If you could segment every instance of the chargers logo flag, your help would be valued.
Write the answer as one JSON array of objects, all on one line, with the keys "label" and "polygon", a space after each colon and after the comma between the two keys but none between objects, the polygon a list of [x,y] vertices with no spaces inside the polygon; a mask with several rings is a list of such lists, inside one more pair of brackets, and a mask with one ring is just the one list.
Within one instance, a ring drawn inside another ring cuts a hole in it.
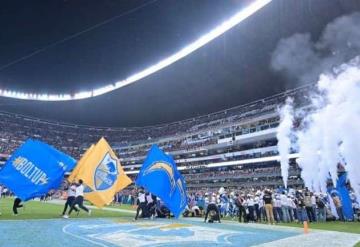
[{"label": "chargers logo flag", "polygon": [[136,179],[136,185],[141,186],[160,198],[174,215],[178,217],[186,207],[187,203],[186,185],[184,180],[177,168],[176,164],[172,158],[172,157],[164,153],[157,145],[153,145],[150,150],[146,159]]},{"label": "chargers logo flag", "polygon": [[71,173],[67,179],[71,182],[71,181],[75,181],[77,176],[78,176],[79,172],[81,168],[84,168],[84,164],[85,165],[90,153],[91,153],[93,149],[95,146],[96,145],[92,144],[83,155],[81,159],[78,162],[75,168]]},{"label": "chargers logo flag", "polygon": [[132,183],[131,179],[126,175],[117,157],[105,139],[101,138],[97,144],[90,147],[85,153],[68,179],[71,182],[75,182],[81,178],[86,186],[84,197],[98,207],[102,207],[111,203],[115,194]]},{"label": "chargers logo flag", "polygon": [[4,184],[19,198],[24,201],[46,194],[49,190],[59,188],[64,177],[64,174],[74,168],[76,161],[71,157],[59,151],[53,147],[45,143],[35,140],[29,139],[19,148],[13,153],[6,163],[4,167],[0,172],[0,183]]}]

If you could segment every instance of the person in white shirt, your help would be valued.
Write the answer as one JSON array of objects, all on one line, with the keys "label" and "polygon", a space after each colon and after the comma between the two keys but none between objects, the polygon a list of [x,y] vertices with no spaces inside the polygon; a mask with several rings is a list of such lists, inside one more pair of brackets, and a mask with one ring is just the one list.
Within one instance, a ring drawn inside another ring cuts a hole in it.
[{"label": "person in white shirt", "polygon": [[[67,199],[65,203],[64,208],[62,215],[63,216],[65,215],[68,207],[71,208],[74,202],[75,202],[76,194],[76,185],[73,183],[71,183],[68,188],[67,195]],[[74,210],[78,213],[79,213],[79,209],[75,207]]]},{"label": "person in white shirt", "polygon": [[154,203],[153,202],[152,194],[151,193],[147,193],[146,196],[146,200],[148,204]]},{"label": "person in white shirt", "polygon": [[210,202],[209,197],[207,193],[205,193],[204,204],[204,208],[207,208],[207,206],[209,203]]},{"label": "person in white shirt", "polygon": [[283,222],[289,222],[290,219],[288,207],[288,199],[285,193],[285,192],[284,190],[280,196],[281,205],[282,215],[283,219],[282,217]]},{"label": "person in white shirt", "polygon": [[279,195],[275,195],[274,206],[274,216],[277,223],[278,223],[282,220],[282,216],[281,203],[280,197]]},{"label": "person in white shirt", "polygon": [[289,194],[288,199],[288,204],[287,202],[288,206],[289,218],[290,222],[293,222],[294,220],[294,208],[296,208],[295,203],[294,204],[293,200]]},{"label": "person in white shirt", "polygon": [[254,216],[255,210],[255,202],[252,195],[248,195],[248,198],[246,202],[247,204],[247,208],[249,212],[248,213],[248,219],[250,222],[254,222],[255,220],[255,214]]},{"label": "person in white shirt", "polygon": [[200,208],[196,205],[191,208],[191,212],[193,217],[195,216],[196,217],[201,216],[201,212]]},{"label": "person in white shirt", "polygon": [[146,195],[143,189],[144,188],[140,188],[138,195],[137,202],[138,205],[136,215],[134,219],[135,220],[137,220],[139,216],[141,209],[141,214],[142,216],[146,215],[147,207],[146,199]]},{"label": "person in white shirt", "polygon": [[5,188],[3,188],[2,195],[2,196],[4,199],[7,195],[8,190],[5,186]]},{"label": "person in white shirt", "polygon": [[147,208],[148,213],[151,219],[155,219],[154,218],[156,215],[156,203],[157,197],[151,193],[150,192],[146,194]]},{"label": "person in white shirt", "polygon": [[317,211],[316,202],[316,198],[314,194],[312,192],[311,195],[311,203],[313,210],[314,214],[313,212],[314,217],[314,221],[317,221]]},{"label": "person in white shirt", "polygon": [[260,203],[260,198],[259,196],[261,195],[260,192],[257,192],[254,199],[256,219],[257,222],[261,222],[261,218]]},{"label": "person in white shirt", "polygon": [[75,211],[76,205],[77,205],[82,209],[88,213],[90,216],[91,214],[91,210],[90,210],[83,205],[84,195],[84,191],[83,180],[80,179],[79,182],[78,186],[76,187],[75,196],[75,200],[71,207],[68,215],[65,214],[63,217],[65,218],[69,218],[69,216],[74,209]]},{"label": "person in white shirt", "polygon": [[217,205],[217,199],[214,195],[213,197],[212,195],[211,200],[208,205],[206,211],[205,218],[204,222],[207,223],[208,216],[210,212],[214,212],[214,216],[209,219],[209,223],[211,223],[215,220],[218,220],[219,223],[221,223],[220,217],[220,213],[219,209]]}]

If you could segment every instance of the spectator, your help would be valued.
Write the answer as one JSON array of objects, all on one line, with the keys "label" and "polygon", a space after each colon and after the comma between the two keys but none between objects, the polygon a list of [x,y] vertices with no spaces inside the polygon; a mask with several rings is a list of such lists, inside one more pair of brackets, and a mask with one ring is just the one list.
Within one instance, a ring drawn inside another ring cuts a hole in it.
[{"label": "spectator", "polygon": [[288,199],[284,190],[280,196],[281,206],[282,216],[282,220],[285,222],[290,222],[289,210]]},{"label": "spectator", "polygon": [[310,192],[306,191],[305,195],[304,200],[305,205],[307,214],[310,221],[311,222],[315,221],[315,218],[314,213],[315,215],[313,208]]},{"label": "spectator", "polygon": [[274,218],[272,202],[272,195],[270,191],[266,190],[265,189],[265,193],[263,197],[264,202],[265,206],[266,215],[268,223],[274,224]]},{"label": "spectator", "polygon": [[344,214],[343,216],[342,204],[341,200],[337,194],[336,193],[332,193],[331,197],[332,197],[334,204],[336,208],[337,213],[339,217],[340,222],[341,221],[345,221]]},{"label": "spectator", "polygon": [[322,197],[321,196],[317,196],[316,199],[316,204],[318,211],[318,220],[321,222],[325,222],[326,220],[326,208],[325,203]]}]

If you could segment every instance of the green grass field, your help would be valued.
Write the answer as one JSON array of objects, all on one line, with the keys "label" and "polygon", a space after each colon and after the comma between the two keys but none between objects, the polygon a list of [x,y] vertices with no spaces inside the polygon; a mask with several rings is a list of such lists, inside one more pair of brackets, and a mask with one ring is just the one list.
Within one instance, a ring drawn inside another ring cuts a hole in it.
[{"label": "green grass field", "polygon": [[[63,209],[63,205],[58,205],[50,203],[49,202],[45,203],[37,201],[29,201],[24,204],[26,208],[18,208],[19,214],[18,216],[13,216],[12,209],[13,202],[14,198],[6,198],[4,199],[0,199],[0,212],[3,214],[0,216],[0,220],[6,220],[13,219],[11,220],[30,219],[47,219],[60,218],[60,213],[61,215]],[[85,211],[81,211],[78,217],[75,212],[70,216],[73,218],[91,218],[114,217],[124,217],[130,219],[135,216],[132,214],[120,212],[107,211],[99,209],[93,209],[90,217]],[[131,207],[125,207],[127,208],[121,207],[124,209],[131,209]]]},{"label": "green grass field", "polygon": [[[0,199],[0,210],[1,214],[0,219],[45,219],[58,218],[62,212],[63,208],[63,205],[58,205],[50,203],[49,202],[45,203],[37,201],[29,201],[25,203],[25,209],[21,208],[19,210],[19,215],[15,217],[12,214],[12,208],[13,198]],[[333,231],[346,232],[360,234],[360,222],[328,222],[326,223],[313,223],[309,225],[309,229],[317,229]],[[91,217],[95,218],[106,217],[133,217],[133,215],[128,213],[107,211],[99,209],[94,209],[92,213]],[[131,205],[112,205],[106,207],[111,208],[116,208],[130,210],[135,210]],[[286,224],[278,224],[282,226],[287,226],[303,228],[303,224],[291,223]],[[81,211],[78,216],[74,212],[73,217],[77,217],[81,218],[89,217],[85,212]]]},{"label": "green grass field", "polygon": [[[131,210],[135,210],[133,206],[131,205],[126,204],[122,204],[121,206],[117,204],[113,205],[114,204],[106,206],[108,208],[115,208],[122,209]],[[92,205],[91,203],[87,202],[83,203],[86,205]]]},{"label": "green grass field", "polygon": [[[7,198],[5,199],[0,199],[0,212],[3,214],[0,216],[0,220],[6,220],[43,219],[51,219],[60,218],[63,209],[63,205],[58,205],[50,203],[45,203],[37,201],[29,201],[25,203],[25,209],[21,208],[19,210],[19,216],[13,216],[12,211],[13,198]],[[360,234],[360,222],[329,222],[327,223],[313,223],[309,225],[310,230],[315,229],[344,232]],[[124,220],[130,220],[135,216],[129,213],[108,211],[103,210],[99,209],[94,209],[91,216],[88,216],[84,211],[80,212],[79,216],[76,216],[76,213],[72,214],[72,218],[102,218],[106,217],[113,218],[118,218],[120,217]],[[134,210],[133,206],[127,205],[113,205],[107,207],[112,208],[116,208],[130,210]],[[292,223],[278,225],[282,226],[286,226],[302,228],[302,224]],[[355,246],[360,247],[360,242]]]}]

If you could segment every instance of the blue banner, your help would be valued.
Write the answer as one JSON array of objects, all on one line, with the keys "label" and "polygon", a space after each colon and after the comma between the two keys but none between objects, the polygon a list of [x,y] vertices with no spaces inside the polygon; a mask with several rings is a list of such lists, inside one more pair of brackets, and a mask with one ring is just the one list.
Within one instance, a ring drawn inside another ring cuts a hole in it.
[{"label": "blue banner", "polygon": [[19,148],[12,154],[10,159],[6,163],[4,167],[0,172],[0,182],[10,189],[17,197],[24,201],[46,194],[49,190],[59,188],[64,177],[65,172],[72,170],[76,166],[76,161],[71,157],[57,150],[53,147],[39,141],[29,139]]},{"label": "blue banner", "polygon": [[346,183],[347,181],[347,174],[345,173],[343,174],[339,174],[339,176],[337,182],[336,189],[338,190],[342,203],[342,208],[344,216],[347,220],[352,220],[354,219],[354,215],[352,206],[352,202],[350,198],[349,189],[348,191]]},{"label": "blue banner", "polygon": [[342,205],[342,211],[345,219],[348,220],[353,220],[354,218],[352,206],[352,202],[350,196],[349,189],[348,191],[346,183],[347,181],[347,174],[345,173],[341,173],[343,174],[338,174],[338,178],[336,186],[337,187],[331,186],[327,188],[328,192],[330,195],[335,194],[340,198]]},{"label": "blue banner", "polygon": [[180,215],[185,208],[187,203],[186,184],[175,163],[171,156],[165,154],[157,145],[153,145],[150,150],[146,159],[144,162],[135,182],[137,186],[142,186],[155,195],[160,198],[173,214],[177,217]]}]

